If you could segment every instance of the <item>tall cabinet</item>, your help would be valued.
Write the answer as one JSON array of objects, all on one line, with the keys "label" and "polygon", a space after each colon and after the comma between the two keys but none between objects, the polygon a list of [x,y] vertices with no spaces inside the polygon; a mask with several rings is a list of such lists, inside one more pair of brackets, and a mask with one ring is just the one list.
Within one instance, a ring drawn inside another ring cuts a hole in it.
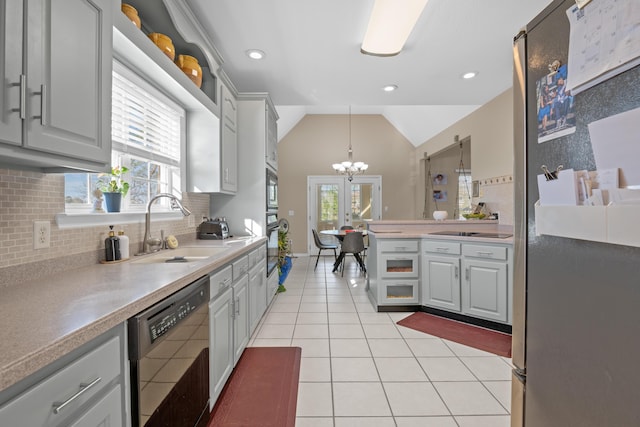
[{"label": "tall cabinet", "polygon": [[0,116],[0,164],[41,169],[45,171],[70,170],[106,171],[110,165],[111,147],[111,97],[112,25],[114,2],[107,0],[71,0],[60,2],[49,0],[5,0],[0,5],[0,17],[3,32],[0,36],[0,77],[3,83],[0,89],[0,104],[4,113]]},{"label": "tall cabinet", "polygon": [[266,164],[268,144],[270,138],[277,142],[277,128],[276,121],[278,117],[269,95],[265,93],[239,93],[237,97],[237,150],[238,160],[237,189],[235,195],[219,194],[211,194],[210,212],[212,216],[222,216],[230,218],[229,226],[231,235],[250,235],[264,236],[266,231],[266,168],[271,167]]},{"label": "tall cabinet", "polygon": [[238,168],[237,131],[237,119],[238,111],[237,101],[232,91],[229,89],[228,84],[221,83],[220,88],[220,100],[222,121],[220,139],[221,137],[221,190],[224,192],[235,193],[237,190]]}]

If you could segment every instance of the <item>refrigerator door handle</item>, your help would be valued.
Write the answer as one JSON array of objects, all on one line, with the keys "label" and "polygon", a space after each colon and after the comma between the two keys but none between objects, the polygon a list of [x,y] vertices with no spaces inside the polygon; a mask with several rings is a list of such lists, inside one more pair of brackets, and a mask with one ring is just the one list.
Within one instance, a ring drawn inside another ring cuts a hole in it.
[{"label": "refrigerator door handle", "polygon": [[516,368],[512,370],[513,374],[521,383],[526,384],[526,370],[521,368]]}]

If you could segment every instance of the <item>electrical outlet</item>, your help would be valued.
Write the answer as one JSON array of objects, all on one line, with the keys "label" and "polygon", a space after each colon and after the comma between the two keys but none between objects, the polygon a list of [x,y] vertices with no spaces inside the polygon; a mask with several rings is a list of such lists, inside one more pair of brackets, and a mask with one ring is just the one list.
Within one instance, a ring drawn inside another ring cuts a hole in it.
[{"label": "electrical outlet", "polygon": [[34,249],[50,248],[50,221],[34,221],[33,243]]}]

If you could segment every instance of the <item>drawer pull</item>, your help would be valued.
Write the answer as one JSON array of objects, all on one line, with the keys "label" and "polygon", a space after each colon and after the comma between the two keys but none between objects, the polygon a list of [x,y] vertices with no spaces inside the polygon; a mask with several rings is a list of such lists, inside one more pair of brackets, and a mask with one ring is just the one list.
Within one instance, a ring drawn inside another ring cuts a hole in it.
[{"label": "drawer pull", "polygon": [[437,246],[436,251],[441,252],[447,252],[451,249],[450,248],[444,247],[438,247]]},{"label": "drawer pull", "polygon": [[97,384],[101,381],[101,376],[88,383],[80,383],[80,387],[79,391],[65,401],[63,402],[53,402],[53,413],[56,414],[60,413],[64,408],[91,388]]},{"label": "drawer pull", "polygon": [[476,252],[478,256],[492,257],[493,256],[493,252],[488,252],[478,251]]}]

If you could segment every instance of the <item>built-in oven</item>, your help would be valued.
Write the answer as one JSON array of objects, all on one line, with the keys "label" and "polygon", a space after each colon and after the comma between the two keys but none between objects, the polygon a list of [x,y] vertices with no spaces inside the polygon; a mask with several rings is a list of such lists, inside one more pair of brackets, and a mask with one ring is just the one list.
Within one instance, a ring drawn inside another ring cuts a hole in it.
[{"label": "built-in oven", "polygon": [[275,172],[268,168],[266,170],[266,212],[277,212],[278,208],[278,180],[277,176]]},{"label": "built-in oven", "polygon": [[184,427],[205,427],[209,420],[209,315],[208,311],[209,291],[209,277],[205,276],[128,320],[129,354],[131,382],[132,427],[152,427],[161,426]]},{"label": "built-in oven", "polygon": [[278,233],[279,227],[277,213],[267,213],[266,217],[267,229],[266,227],[267,245],[267,278],[275,271],[277,271],[278,255]]}]

